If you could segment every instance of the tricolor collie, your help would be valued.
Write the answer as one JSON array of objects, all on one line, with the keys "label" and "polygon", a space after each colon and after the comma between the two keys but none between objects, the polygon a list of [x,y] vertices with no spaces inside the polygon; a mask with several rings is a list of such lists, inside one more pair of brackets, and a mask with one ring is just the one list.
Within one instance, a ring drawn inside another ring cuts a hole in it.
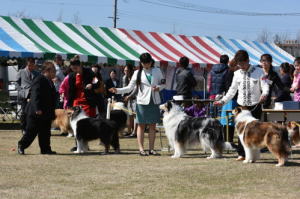
[{"label": "tricolor collie", "polygon": [[88,151],[88,141],[99,139],[104,145],[106,154],[108,152],[111,144],[117,154],[120,152],[119,136],[118,135],[119,131],[123,129],[126,126],[127,116],[125,112],[121,110],[112,110],[110,114],[110,119],[105,119],[100,117],[96,118],[91,118],[86,115],[84,111],[81,107],[74,107],[73,109],[74,111],[71,117],[71,126],[73,130],[76,139],[77,145],[77,149],[74,153],[83,153]]},{"label": "tricolor collie", "polygon": [[252,116],[250,111],[245,109],[241,107],[238,107],[233,110],[233,114],[235,115],[236,129],[240,140],[244,148],[245,152],[245,158],[244,163],[252,163],[258,160],[260,155],[260,149],[267,147],[271,153],[273,153],[278,160],[278,164],[275,166],[283,166],[285,163],[287,161],[290,149],[288,137],[288,132],[285,126],[278,124],[270,122],[261,122]]},{"label": "tricolor collie", "polygon": [[211,150],[211,155],[207,158],[218,158],[222,157],[222,150],[233,149],[233,146],[229,143],[224,141],[222,131],[222,127],[219,121],[215,119],[211,118],[196,118],[188,116],[182,109],[182,108],[174,103],[169,101],[165,104],[160,105],[160,109],[164,111],[163,122],[167,138],[168,138],[169,144],[174,150],[174,154],[171,158],[178,158],[183,156],[188,146],[197,144],[201,144],[204,151]]}]

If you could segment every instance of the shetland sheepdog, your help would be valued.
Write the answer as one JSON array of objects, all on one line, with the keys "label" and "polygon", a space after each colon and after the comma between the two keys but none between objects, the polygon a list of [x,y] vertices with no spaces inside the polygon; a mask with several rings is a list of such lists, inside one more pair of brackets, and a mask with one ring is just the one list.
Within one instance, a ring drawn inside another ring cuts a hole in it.
[{"label": "shetland sheepdog", "polygon": [[233,110],[233,114],[235,115],[236,129],[241,142],[244,148],[245,152],[245,158],[244,163],[253,163],[260,158],[260,149],[267,147],[272,154],[278,159],[278,164],[275,166],[283,166],[287,161],[290,149],[289,143],[288,132],[286,127],[282,125],[270,122],[261,122],[252,116],[250,111],[245,109],[241,107],[238,107]]},{"label": "shetland sheepdog", "polygon": [[234,149],[234,145],[228,142],[224,142],[221,123],[217,119],[209,118],[202,118],[190,117],[183,111],[181,107],[174,103],[169,101],[167,103],[160,105],[160,109],[164,111],[163,119],[163,123],[170,147],[174,149],[174,154],[171,158],[178,158],[184,155],[184,153],[189,146],[197,144],[200,144],[205,151],[211,150],[211,154],[208,159],[214,158],[218,158],[222,157],[223,150],[230,150]]}]

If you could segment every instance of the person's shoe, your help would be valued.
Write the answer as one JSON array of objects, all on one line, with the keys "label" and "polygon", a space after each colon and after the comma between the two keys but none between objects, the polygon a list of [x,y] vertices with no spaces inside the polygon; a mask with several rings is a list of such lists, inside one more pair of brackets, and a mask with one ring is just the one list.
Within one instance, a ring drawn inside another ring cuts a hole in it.
[{"label": "person's shoe", "polygon": [[77,149],[76,145],[75,147],[73,147],[69,150],[72,152],[76,151]]},{"label": "person's shoe", "polygon": [[131,135],[132,134],[128,132],[124,134],[124,137],[127,137]]},{"label": "person's shoe", "polygon": [[17,150],[18,154],[23,155],[25,154],[24,149],[19,145],[18,144]]},{"label": "person's shoe", "polygon": [[136,138],[138,136],[135,134],[131,134],[127,137],[130,138]]},{"label": "person's shoe", "polygon": [[144,151],[140,151],[139,155],[140,153],[140,156],[149,156],[147,155],[149,154]]},{"label": "person's shoe", "polygon": [[161,155],[154,150],[150,150],[149,153],[149,155],[158,156],[159,156]]},{"label": "person's shoe", "polygon": [[241,161],[245,160],[245,157],[241,156],[237,156],[239,157],[235,160],[237,161]]},{"label": "person's shoe", "polygon": [[[62,133],[58,135],[61,136],[67,136],[69,134],[65,132]],[[55,130],[56,130],[56,129],[55,128]]]},{"label": "person's shoe", "polygon": [[50,150],[48,151],[42,151],[41,154],[44,154],[51,155],[58,154],[54,151]]}]

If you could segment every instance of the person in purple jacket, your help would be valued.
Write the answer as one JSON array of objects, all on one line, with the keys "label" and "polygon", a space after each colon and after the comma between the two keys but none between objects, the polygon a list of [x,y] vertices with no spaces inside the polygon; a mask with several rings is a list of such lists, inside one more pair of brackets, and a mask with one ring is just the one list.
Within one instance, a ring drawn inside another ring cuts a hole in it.
[{"label": "person in purple jacket", "polygon": [[204,103],[195,101],[194,104],[188,107],[184,108],[184,110],[189,116],[196,117],[206,117],[206,107],[202,104]]}]

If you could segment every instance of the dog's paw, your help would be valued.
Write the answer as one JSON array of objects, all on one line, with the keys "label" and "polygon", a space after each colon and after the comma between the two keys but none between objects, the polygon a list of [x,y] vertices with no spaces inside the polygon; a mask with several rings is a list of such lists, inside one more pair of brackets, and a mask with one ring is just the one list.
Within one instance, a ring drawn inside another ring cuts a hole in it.
[{"label": "dog's paw", "polygon": [[279,167],[285,166],[283,165],[285,164],[280,163],[279,163],[274,166]]},{"label": "dog's paw", "polygon": [[250,163],[250,161],[246,159],[246,160],[243,161],[244,164]]},{"label": "dog's paw", "polygon": [[180,158],[180,156],[178,155],[172,155],[171,158]]}]

